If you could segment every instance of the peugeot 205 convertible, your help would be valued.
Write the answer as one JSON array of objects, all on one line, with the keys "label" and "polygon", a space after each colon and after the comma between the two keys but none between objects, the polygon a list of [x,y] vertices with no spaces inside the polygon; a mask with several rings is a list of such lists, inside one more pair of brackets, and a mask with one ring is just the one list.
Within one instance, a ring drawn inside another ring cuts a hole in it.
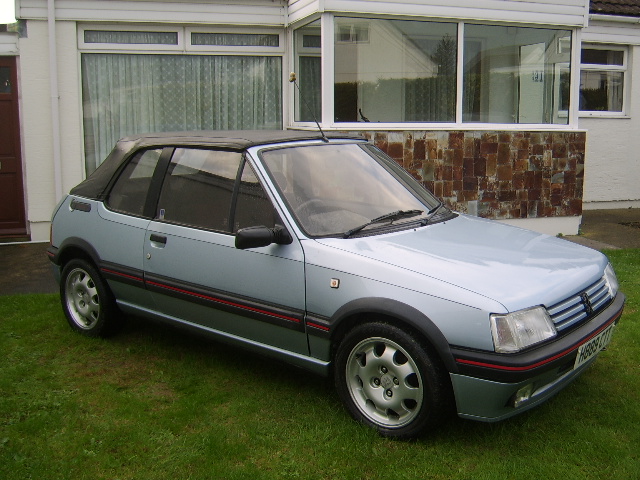
[{"label": "peugeot 205 convertible", "polygon": [[584,371],[608,343],[625,305],[612,267],[602,253],[556,238],[451,211],[385,154],[358,136],[287,131],[225,131],[152,134],[121,139],[101,166],[62,200],[53,213],[50,255],[59,284],[63,309],[72,328],[87,336],[105,336],[116,331],[126,313],[161,320],[334,377],[339,396],[353,417],[389,437],[413,437],[434,427],[451,408],[464,418],[494,422],[522,412],[551,397]]}]

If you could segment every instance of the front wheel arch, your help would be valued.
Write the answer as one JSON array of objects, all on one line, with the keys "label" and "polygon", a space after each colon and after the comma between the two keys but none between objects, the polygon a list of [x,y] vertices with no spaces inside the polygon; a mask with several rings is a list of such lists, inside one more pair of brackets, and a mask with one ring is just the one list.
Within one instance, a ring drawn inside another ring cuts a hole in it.
[{"label": "front wheel arch", "polygon": [[426,346],[433,349],[447,371],[453,373],[458,373],[458,368],[450,348],[449,343],[438,327],[423,313],[413,307],[396,300],[376,297],[377,298],[362,298],[348,303],[336,311],[331,320],[332,327],[331,344],[331,359],[333,360],[338,347],[343,338],[354,328],[361,324],[376,321],[381,321],[389,323],[411,332]]},{"label": "front wheel arch", "polygon": [[384,321],[375,320],[358,324],[348,331],[336,349],[333,376],[338,395],[354,419],[375,429],[384,436],[395,438],[414,438],[428,430],[436,427],[452,413],[454,403],[449,376],[434,350],[423,343],[421,338],[411,331]]}]

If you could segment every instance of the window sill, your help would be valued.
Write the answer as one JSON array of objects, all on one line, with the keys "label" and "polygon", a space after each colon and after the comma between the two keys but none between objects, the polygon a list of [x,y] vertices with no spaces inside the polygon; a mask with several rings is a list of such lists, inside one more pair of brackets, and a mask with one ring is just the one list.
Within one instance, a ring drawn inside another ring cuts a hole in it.
[{"label": "window sill", "polygon": [[[328,125],[321,124],[322,129],[328,131],[375,131],[379,130],[384,131],[515,131],[582,131],[577,125],[555,124],[502,124],[468,123],[462,124],[404,123],[347,122]],[[317,130],[316,125],[302,122],[291,122],[288,128],[304,130]]]},{"label": "window sill", "polygon": [[579,118],[586,118],[609,119],[631,119],[631,116],[623,113],[613,112],[579,112]]}]

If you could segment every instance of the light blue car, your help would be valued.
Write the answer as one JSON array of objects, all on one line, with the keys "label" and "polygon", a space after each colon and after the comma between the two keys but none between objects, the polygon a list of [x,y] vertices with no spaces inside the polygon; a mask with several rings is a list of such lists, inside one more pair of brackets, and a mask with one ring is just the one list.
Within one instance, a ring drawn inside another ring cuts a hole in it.
[{"label": "light blue car", "polygon": [[285,131],[227,131],[153,134],[122,139],[99,168],[60,202],[53,215],[50,255],[59,284],[63,309],[72,328],[87,336],[105,336],[115,332],[127,313],[175,324],[334,378],[338,394],[353,417],[389,437],[414,437],[435,427],[451,410],[468,419],[495,421],[523,412],[552,396],[585,370],[609,342],[625,303],[612,268],[602,253],[560,239],[451,211],[387,156],[365,140],[348,135]]}]

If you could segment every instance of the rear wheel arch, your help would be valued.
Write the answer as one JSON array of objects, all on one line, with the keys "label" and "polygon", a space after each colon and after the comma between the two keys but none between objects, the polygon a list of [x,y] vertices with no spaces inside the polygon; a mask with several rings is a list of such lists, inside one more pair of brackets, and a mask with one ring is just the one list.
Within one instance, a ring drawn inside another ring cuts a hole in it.
[{"label": "rear wheel arch", "polygon": [[70,326],[77,332],[90,337],[103,337],[111,335],[119,330],[122,325],[122,315],[118,308],[111,290],[95,265],[88,257],[80,255],[70,257],[68,261],[62,264],[60,283],[60,297],[62,308]]},{"label": "rear wheel arch", "polygon": [[69,238],[62,243],[52,261],[61,268],[64,268],[65,264],[74,259],[82,259],[89,262],[99,270],[100,258],[93,246],[84,240],[77,238]]}]

